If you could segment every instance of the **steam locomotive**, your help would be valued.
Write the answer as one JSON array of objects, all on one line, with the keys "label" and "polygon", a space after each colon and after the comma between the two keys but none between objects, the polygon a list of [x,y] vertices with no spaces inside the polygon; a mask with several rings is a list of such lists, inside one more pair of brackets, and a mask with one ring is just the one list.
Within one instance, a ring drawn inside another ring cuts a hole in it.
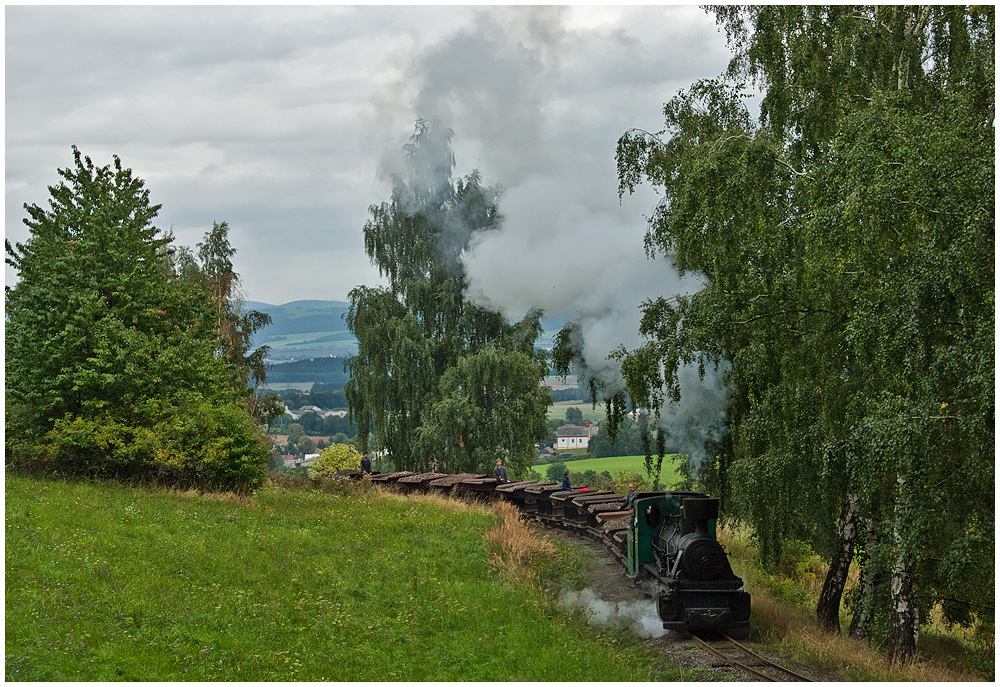
[{"label": "steam locomotive", "polygon": [[743,580],[733,573],[727,555],[715,537],[715,526],[718,515],[718,500],[697,492],[658,492],[641,494],[634,499],[627,537],[627,571],[648,595],[656,598],[658,613],[665,629],[695,632],[723,630],[734,636],[744,636],[749,632],[750,596],[743,588]]},{"label": "steam locomotive", "polygon": [[[741,579],[734,574],[726,554],[715,535],[719,501],[700,492],[677,491],[637,493],[630,503],[619,493],[579,488],[567,491],[554,482],[523,481],[498,484],[495,479],[476,474],[459,474],[396,472],[371,475],[371,482],[404,491],[421,491],[484,499],[505,499],[517,505],[525,515],[551,527],[562,528],[603,543],[647,596],[655,600],[664,629],[697,633],[724,631],[736,637],[745,636],[749,629],[750,599]],[[339,471],[335,476],[357,479],[362,475],[356,470]]]}]

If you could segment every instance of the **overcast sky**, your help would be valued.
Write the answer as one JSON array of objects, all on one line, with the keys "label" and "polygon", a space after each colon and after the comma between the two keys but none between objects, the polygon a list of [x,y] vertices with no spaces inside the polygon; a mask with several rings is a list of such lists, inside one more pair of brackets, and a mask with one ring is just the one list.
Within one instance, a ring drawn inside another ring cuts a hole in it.
[{"label": "overcast sky", "polygon": [[[483,301],[498,300],[494,292],[542,275],[570,262],[580,266],[574,278],[584,277],[587,262],[642,257],[643,216],[656,200],[650,192],[619,202],[613,154],[617,138],[630,127],[660,130],[662,103],[695,80],[720,75],[730,55],[712,17],[693,6],[427,7],[260,7],[6,6],[6,237],[25,240],[23,203],[48,203],[47,185],[57,182],[56,168],[71,166],[73,143],[101,166],[115,154],[148,184],[153,202],[163,203],[157,226],[175,231],[178,243],[194,247],[214,220],[227,220],[247,298],[277,304],[299,299],[345,300],[353,285],[382,283],[363,250],[363,228],[370,206],[390,197],[383,171],[411,134],[417,118],[441,117],[453,130],[458,176],[479,169],[485,183],[504,185],[505,240],[493,240],[469,257],[482,273],[473,280]],[[568,272],[544,285],[562,297],[540,304],[529,288],[504,304],[513,312],[532,305],[567,306]]]}]

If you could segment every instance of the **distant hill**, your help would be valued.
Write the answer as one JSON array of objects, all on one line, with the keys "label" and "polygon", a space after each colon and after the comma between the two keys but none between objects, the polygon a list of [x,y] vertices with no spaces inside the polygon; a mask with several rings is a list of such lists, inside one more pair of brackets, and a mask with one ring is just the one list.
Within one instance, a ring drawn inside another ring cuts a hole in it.
[{"label": "distant hill", "polygon": [[348,329],[343,317],[348,312],[349,304],[341,301],[302,300],[280,305],[275,305],[247,300],[245,306],[268,314],[272,317],[273,323],[256,333],[253,346],[267,345],[271,347],[269,358],[275,363],[321,357],[354,355],[357,351],[356,341]]},{"label": "distant hill", "polygon": [[[253,346],[267,345],[271,347],[269,358],[272,362],[277,363],[323,357],[342,357],[357,354],[357,342],[347,327],[344,317],[349,309],[349,303],[340,301],[314,300],[298,300],[280,306],[254,301],[245,301],[245,307],[267,313],[272,317],[273,323],[260,331],[254,337]],[[538,348],[552,348],[554,335],[569,318],[563,313],[543,320],[545,331],[537,342]]]},{"label": "distant hill", "polygon": [[272,388],[287,388],[311,389],[313,384],[319,384],[328,389],[342,389],[350,377],[344,370],[344,357],[318,357],[316,358],[299,360],[273,365],[267,375],[268,386]]}]

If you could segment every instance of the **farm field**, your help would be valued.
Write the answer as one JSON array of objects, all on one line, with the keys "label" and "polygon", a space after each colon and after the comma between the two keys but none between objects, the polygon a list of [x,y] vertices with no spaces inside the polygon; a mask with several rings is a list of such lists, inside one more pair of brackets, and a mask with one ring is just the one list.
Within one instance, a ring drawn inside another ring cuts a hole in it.
[{"label": "farm field", "polygon": [[592,421],[603,422],[606,414],[604,405],[599,404],[593,409],[591,401],[559,401],[550,406],[547,417],[550,419],[554,418],[565,419],[566,415],[566,410],[571,407],[576,407],[582,412],[584,419],[588,419]]},{"label": "farm field", "polygon": [[339,356],[354,353],[356,349],[356,341],[343,322],[343,315],[350,305],[346,302],[336,301],[302,300],[280,305],[275,305],[247,300],[246,307],[270,314],[273,322],[256,333],[252,342],[253,347],[265,344],[271,347],[269,357],[276,361],[314,357]]},{"label": "farm field", "polygon": [[556,588],[572,580],[581,563],[572,549],[564,544],[525,573],[512,577],[492,563],[495,550],[485,535],[501,523],[493,510],[461,502],[382,496],[349,483],[332,492],[273,485],[246,499],[6,475],[5,678],[9,681],[553,681],[658,681],[679,679],[680,671],[665,666],[661,655],[628,631],[590,627],[580,615],[561,611],[556,602]]},{"label": "farm field", "polygon": [[[620,456],[618,457],[588,458],[579,460],[564,461],[568,469],[573,472],[584,472],[588,470],[593,470],[599,473],[607,471],[613,475],[622,471],[633,471],[645,476],[645,456]],[[678,473],[677,455],[669,455],[664,457],[660,480],[662,484],[668,487],[682,477]],[[549,465],[534,465],[535,471],[544,474]]]},{"label": "farm field", "polygon": [[315,383],[313,382],[279,382],[275,383],[269,382],[262,387],[266,390],[281,391],[293,389],[303,392],[310,392]]}]

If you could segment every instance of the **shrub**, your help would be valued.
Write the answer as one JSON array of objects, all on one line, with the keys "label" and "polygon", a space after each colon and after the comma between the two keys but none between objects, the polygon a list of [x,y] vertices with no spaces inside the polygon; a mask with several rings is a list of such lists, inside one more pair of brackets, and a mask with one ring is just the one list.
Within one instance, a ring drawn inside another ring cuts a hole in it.
[{"label": "shrub", "polygon": [[200,487],[247,492],[263,484],[270,450],[265,439],[251,418],[238,406],[213,405],[196,396],[191,396],[179,407],[160,407],[147,427],[123,421],[107,413],[87,418],[69,414],[55,421],[52,429],[39,439],[29,444],[18,443],[7,453],[11,468],[32,472],[44,471],[71,477],[107,478],[134,481],[152,481],[175,487]]},{"label": "shrub", "polygon": [[780,564],[780,572],[785,577],[807,585],[811,588],[816,587],[819,580],[824,574],[822,559],[814,552],[808,543],[799,540],[787,539],[783,542]]},{"label": "shrub", "polygon": [[640,473],[634,471],[624,470],[615,474],[614,481],[613,490],[622,493],[628,493],[627,485],[632,484],[636,487],[637,491],[647,491],[650,487]]},{"label": "shrub", "polygon": [[546,478],[551,481],[561,481],[567,468],[565,462],[558,462],[550,465],[547,469],[546,474]]},{"label": "shrub", "polygon": [[594,473],[589,479],[588,485],[596,489],[605,490],[612,490],[614,483],[613,479],[607,471],[601,473],[597,473],[594,471],[588,471],[584,474]]},{"label": "shrub", "polygon": [[358,469],[360,464],[361,454],[350,444],[334,444],[321,451],[318,458],[309,465],[309,476],[313,478],[334,473],[341,470]]}]

